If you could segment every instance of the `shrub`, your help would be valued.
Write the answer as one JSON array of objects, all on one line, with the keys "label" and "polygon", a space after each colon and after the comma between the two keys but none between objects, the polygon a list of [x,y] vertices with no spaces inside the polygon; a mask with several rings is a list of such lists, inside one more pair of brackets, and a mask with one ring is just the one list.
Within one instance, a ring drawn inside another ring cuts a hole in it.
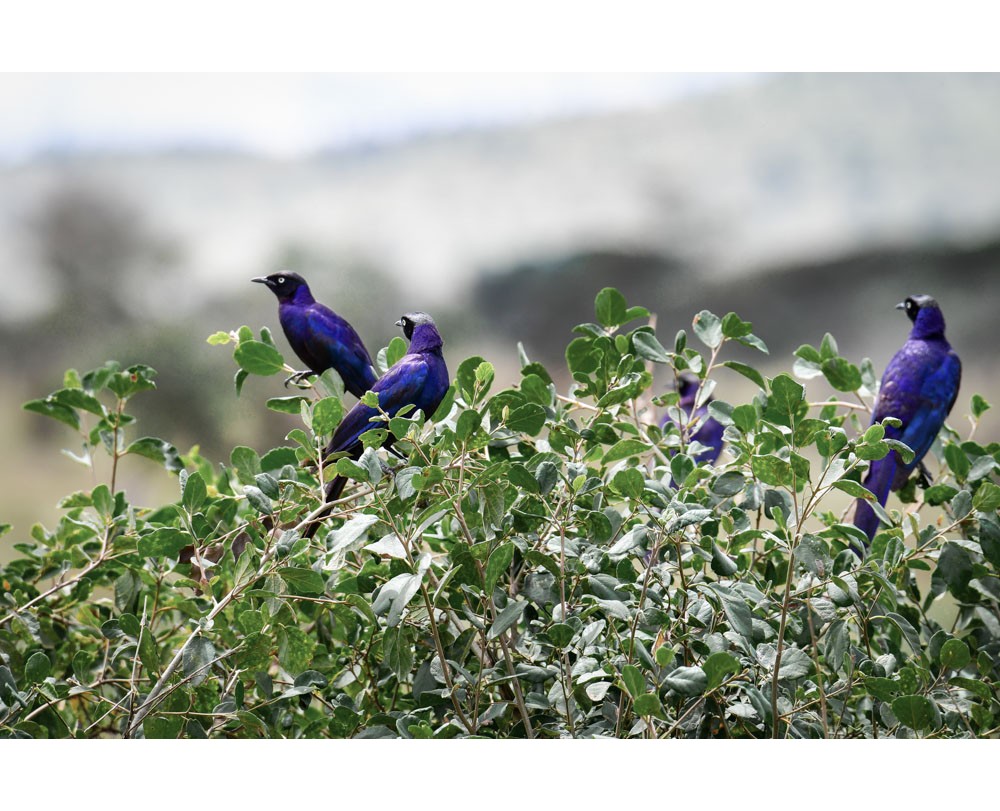
[{"label": "shrub", "polygon": [[[859,482],[867,462],[904,448],[867,423],[875,371],[840,357],[832,336],[796,352],[795,376],[824,378],[846,398],[811,403],[802,384],[787,373],[768,379],[750,365],[724,359],[732,342],[767,350],[740,317],[700,312],[692,323],[698,349],[681,330],[668,350],[644,321],[648,313],[607,288],[596,297],[597,323],[580,325],[565,354],[573,385],[560,394],[549,371],[520,352],[519,384],[495,392],[494,367],[479,356],[464,360],[437,415],[403,414],[369,432],[363,457],[336,461],[335,471],[353,480],[337,509],[313,540],[300,534],[334,468],[320,472],[320,452],[344,413],[337,376],[327,373],[309,389],[266,404],[301,421],[284,446],[261,453],[239,446],[222,466],[156,438],[136,438],[128,403],[154,386],[152,369],[108,364],[83,376],[68,371],[62,389],[24,407],[66,423],[81,434],[85,465],[104,452],[111,460],[109,481],[62,499],[63,516],[52,530],[35,524],[0,574],[0,731],[13,737],[792,737],[969,737],[996,734],[1000,580],[1000,487],[995,483],[1000,447],[971,439],[987,403],[973,396],[970,438],[942,431],[939,474],[921,496],[912,485],[902,492],[904,513],[891,509],[863,560],[852,551],[864,538],[849,522],[855,497],[872,498]],[[713,373],[726,366],[760,388],[751,402],[734,405],[715,398],[708,413],[724,425],[728,450],[715,466],[695,461],[694,426],[671,393],[653,397],[654,368],[699,376],[703,402],[715,388]],[[118,461],[129,453],[148,457],[180,478],[177,502],[148,509],[131,503],[117,480]],[[249,374],[271,375],[288,368],[268,333],[243,328],[208,340],[235,346],[238,391]],[[385,459],[377,449],[389,429],[407,460]],[[397,338],[378,355],[383,370],[406,350]],[[661,430],[654,404],[674,418]]]}]

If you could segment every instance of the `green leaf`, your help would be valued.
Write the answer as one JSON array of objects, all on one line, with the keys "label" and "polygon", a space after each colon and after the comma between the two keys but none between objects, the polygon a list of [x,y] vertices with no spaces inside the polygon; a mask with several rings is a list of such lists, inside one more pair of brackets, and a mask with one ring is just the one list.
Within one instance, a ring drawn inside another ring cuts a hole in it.
[{"label": "green leaf", "polygon": [[793,427],[797,417],[804,413],[806,406],[804,399],[804,387],[786,374],[782,373],[771,380],[771,390],[764,413],[764,418],[781,425]]},{"label": "green leaf", "polygon": [[326,581],[321,574],[311,569],[300,567],[285,567],[278,570],[278,574],[293,592],[301,594],[324,594],[326,587]]},{"label": "green leaf", "polygon": [[161,439],[153,437],[144,437],[136,440],[126,447],[124,453],[138,455],[149,459],[163,465],[168,471],[178,472],[184,468],[175,446]]},{"label": "green leaf", "polygon": [[301,403],[309,403],[309,398],[303,395],[294,395],[290,396],[278,397],[268,399],[265,404],[268,409],[281,413],[296,415],[301,414]]},{"label": "green leaf", "polygon": [[479,428],[482,421],[482,417],[480,413],[474,409],[468,408],[460,414],[456,423],[455,433],[458,440],[465,443]]},{"label": "green leaf", "polygon": [[513,410],[508,417],[506,424],[509,430],[518,433],[524,433],[530,436],[536,436],[541,430],[545,423],[546,416],[545,409],[540,405],[533,403],[527,403]]},{"label": "green leaf", "polygon": [[159,674],[160,670],[160,663],[154,636],[151,631],[148,624],[143,624],[138,638],[139,642],[138,650],[140,659],[144,667],[151,673]]},{"label": "green leaf", "polygon": [[702,666],[707,678],[706,691],[710,691],[721,685],[727,675],[740,673],[741,669],[739,662],[735,657],[726,652],[716,652],[707,657]]},{"label": "green leaf", "polygon": [[49,399],[55,402],[73,409],[81,409],[100,417],[104,417],[107,411],[97,398],[78,388],[59,390],[51,395]]},{"label": "green leaf", "polygon": [[196,471],[186,477],[183,484],[182,500],[182,504],[189,514],[193,514],[200,508],[207,498],[207,487],[200,473]]},{"label": "green leaf", "polygon": [[290,674],[296,675],[307,669],[312,660],[316,642],[300,628],[293,626],[281,626],[278,631],[278,660],[282,667]]},{"label": "green leaf", "polygon": [[229,343],[232,341],[232,337],[230,333],[225,331],[218,331],[210,335],[206,340],[206,342],[211,345],[224,345]]},{"label": "green leaf", "polygon": [[248,485],[243,488],[245,496],[252,507],[258,512],[262,514],[269,515],[273,512],[273,506],[271,501],[258,487]]},{"label": "green leaf", "polygon": [[973,506],[977,511],[984,512],[993,512],[1000,508],[1000,486],[997,485],[990,481],[983,481],[976,491],[973,500]]},{"label": "green leaf", "polygon": [[623,295],[616,289],[608,287],[601,290],[597,295],[595,301],[595,313],[599,322],[606,328],[614,328],[626,323],[628,317],[627,312],[627,303]]},{"label": "green leaf", "polygon": [[144,739],[176,739],[182,731],[184,720],[181,716],[164,716],[147,716],[142,723]]},{"label": "green leaf", "polygon": [[752,404],[742,404],[734,408],[732,414],[733,423],[744,433],[751,433],[757,429],[759,421],[756,409]]},{"label": "green leaf", "polygon": [[937,484],[927,489],[924,493],[924,501],[931,506],[938,506],[948,502],[959,492],[955,487],[945,484]]},{"label": "green leaf", "polygon": [[512,543],[507,542],[502,544],[491,554],[486,568],[484,580],[487,595],[491,594],[497,581],[509,567],[512,561],[515,549]]},{"label": "green leaf", "polygon": [[927,697],[919,695],[905,695],[895,699],[891,705],[893,713],[902,724],[915,730],[925,730],[936,726],[939,719],[939,714],[935,706]]},{"label": "green leaf", "polygon": [[409,632],[405,626],[387,627],[383,633],[382,649],[384,661],[387,667],[395,674],[398,681],[403,682],[411,671],[414,663],[414,654]]},{"label": "green leaf", "polygon": [[197,636],[185,647],[182,657],[182,670],[185,677],[191,677],[191,686],[196,687],[204,681],[209,674],[211,664],[216,655],[215,648],[212,642],[201,636]]},{"label": "green leaf", "polygon": [[119,612],[125,612],[132,609],[142,586],[142,581],[138,574],[127,568],[114,582],[114,599],[115,605]]},{"label": "green leaf", "polygon": [[842,491],[854,497],[863,499],[869,501],[875,501],[875,495],[858,483],[847,479],[843,479],[834,483],[833,487]]},{"label": "green leaf", "polygon": [[645,477],[640,469],[634,468],[626,468],[617,472],[613,478],[612,483],[615,489],[620,493],[630,498],[637,499],[641,497],[645,488]]},{"label": "green leaf", "polygon": [[459,392],[467,404],[474,405],[476,398],[475,394],[477,389],[476,371],[479,366],[487,361],[478,356],[473,356],[462,362],[459,366],[456,375],[456,380]]},{"label": "green leaf", "polygon": [[318,435],[331,435],[343,419],[344,412],[342,403],[338,397],[326,397],[314,404],[312,414],[312,430]]},{"label": "green leaf", "polygon": [[729,624],[732,629],[748,640],[752,640],[753,635],[752,616],[749,608],[743,599],[721,586],[714,586],[713,589],[720,599]]},{"label": "green leaf", "polygon": [[576,633],[575,629],[571,625],[564,623],[556,623],[548,628],[546,633],[553,645],[557,648],[562,649],[569,645]]},{"label": "green leaf", "polygon": [[644,693],[646,690],[645,680],[640,670],[633,665],[627,664],[622,667],[622,678],[628,693],[633,699]]},{"label": "green leaf", "polygon": [[991,698],[991,690],[989,685],[980,680],[960,677],[954,677],[949,680],[949,684],[956,686],[973,693],[980,698],[988,702]]},{"label": "green leaf", "polygon": [[234,351],[234,358],[241,369],[251,374],[262,376],[270,376],[284,369],[284,361],[280,353],[274,346],[259,341],[251,340],[241,342]]},{"label": "green leaf", "polygon": [[372,604],[372,609],[377,616],[387,615],[387,622],[390,627],[398,625],[405,607],[419,591],[423,576],[422,572],[418,574],[404,573],[396,576],[382,586]]},{"label": "green leaf", "polygon": [[262,472],[260,457],[253,449],[243,446],[237,446],[232,450],[230,458],[231,464],[236,471],[239,481],[243,484],[254,484],[256,475]]},{"label": "green leaf", "polygon": [[790,487],[792,483],[792,467],[789,462],[772,455],[762,455],[751,458],[751,466],[754,476],[764,483],[776,487]]},{"label": "green leaf", "polygon": [[736,339],[752,334],[752,324],[743,320],[734,312],[729,312],[722,320],[722,332],[725,337]]},{"label": "green leaf", "polygon": [[160,558],[176,558],[181,549],[195,543],[195,539],[188,533],[172,527],[161,527],[146,535],[140,536],[137,546],[139,554],[145,557]]},{"label": "green leaf", "polygon": [[722,363],[721,365],[734,371],[755,383],[761,390],[766,390],[766,386],[764,378],[756,369],[746,364],[730,360]]},{"label": "green leaf", "polygon": [[679,667],[669,673],[663,680],[664,685],[680,695],[687,696],[694,696],[703,694],[706,690],[708,685],[708,678],[706,673],[701,667],[696,666],[692,667]]},{"label": "green leaf", "polygon": [[66,406],[62,405],[48,398],[43,400],[34,400],[26,403],[21,407],[25,410],[50,417],[66,424],[75,429],[80,429],[80,421],[79,416],[75,410]]},{"label": "green leaf", "polygon": [[866,677],[864,681],[867,692],[874,697],[882,701],[891,702],[894,696],[898,694],[900,688],[899,684],[891,679],[880,677]]},{"label": "green leaf", "polygon": [[853,364],[841,357],[824,360],[821,365],[822,373],[833,388],[838,391],[845,392],[854,392],[862,386],[862,378],[859,369]]},{"label": "green leaf", "polygon": [[958,444],[950,443],[944,447],[944,455],[950,469],[955,475],[960,482],[964,482],[971,468],[971,464],[964,450]]},{"label": "green leaf", "polygon": [[725,497],[733,496],[741,492],[745,486],[746,480],[744,476],[737,471],[728,471],[717,477],[711,485],[711,491],[717,495]]},{"label": "green leaf", "polygon": [[44,681],[49,675],[51,671],[51,663],[47,655],[41,651],[37,651],[26,660],[24,673],[26,679],[29,684],[38,684]]},{"label": "green leaf", "polygon": [[813,667],[813,663],[807,652],[798,648],[785,647],[782,652],[780,667],[778,673],[778,679],[792,679],[801,678],[809,674]]},{"label": "green leaf", "polygon": [[975,418],[979,419],[985,411],[989,410],[991,406],[984,398],[975,393],[972,397],[970,407]]},{"label": "green leaf", "polygon": [[650,716],[660,714],[662,707],[659,698],[655,693],[646,693],[636,697],[633,704],[634,711],[637,715],[644,716]]},{"label": "green leaf", "polygon": [[139,392],[156,388],[153,379],[156,375],[156,371],[142,364],[132,366],[125,370],[113,374],[107,384],[108,388],[122,400],[127,399]]},{"label": "green leaf", "polygon": [[648,444],[640,440],[632,439],[623,439],[618,442],[609,449],[604,457],[604,463],[609,464],[613,462],[639,455],[648,451],[650,447]]},{"label": "green leaf", "polygon": [[636,355],[642,359],[658,363],[668,363],[670,360],[670,356],[654,334],[647,332],[637,332],[633,334],[633,343]]},{"label": "green leaf", "polygon": [[971,659],[971,654],[965,642],[959,639],[953,638],[944,642],[942,646],[938,657],[943,669],[949,669],[960,670],[970,663]]},{"label": "green leaf", "polygon": [[715,349],[722,343],[724,338],[721,319],[707,310],[702,310],[693,318],[693,328],[696,335],[704,344],[710,348]]},{"label": "green leaf", "polygon": [[401,336],[394,336],[386,349],[386,361],[388,368],[394,365],[407,354],[408,348],[407,342]]},{"label": "green leaf", "polygon": [[498,638],[518,621],[527,606],[527,602],[511,600],[508,604],[498,615],[495,621],[487,633],[487,639],[492,640]]},{"label": "green leaf", "polygon": [[91,495],[92,504],[102,518],[107,522],[111,519],[113,511],[113,499],[110,491],[107,485],[101,484],[94,488]]}]

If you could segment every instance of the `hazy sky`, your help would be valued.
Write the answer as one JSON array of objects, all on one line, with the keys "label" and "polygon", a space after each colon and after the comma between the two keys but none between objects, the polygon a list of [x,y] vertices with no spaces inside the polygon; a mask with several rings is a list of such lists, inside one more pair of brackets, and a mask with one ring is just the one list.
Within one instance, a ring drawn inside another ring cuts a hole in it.
[{"label": "hazy sky", "polygon": [[671,100],[754,78],[748,74],[611,73],[599,74],[567,73],[251,74],[0,74],[0,108],[5,109],[5,122],[0,131],[0,161],[22,161],[43,152],[209,148],[235,149],[290,159],[323,148],[347,146],[436,131],[532,121],[566,115],[660,105]]}]

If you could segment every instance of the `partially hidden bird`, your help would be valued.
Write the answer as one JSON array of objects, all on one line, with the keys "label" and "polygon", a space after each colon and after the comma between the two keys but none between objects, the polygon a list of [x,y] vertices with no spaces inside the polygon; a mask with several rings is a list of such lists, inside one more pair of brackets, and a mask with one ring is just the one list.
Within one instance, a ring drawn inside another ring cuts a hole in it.
[{"label": "partially hidden bird", "polygon": [[339,374],[347,391],[358,398],[373,388],[377,379],[369,353],[355,329],[344,319],[329,308],[315,300],[306,281],[297,272],[281,271],[270,275],[253,278],[253,282],[265,284],[277,297],[279,304],[279,320],[285,335],[294,352],[308,367],[307,371],[294,374],[287,381],[313,373],[319,375],[331,367]]},{"label": "partially hidden bird", "polygon": [[[394,364],[370,389],[378,396],[380,409],[391,417],[396,416],[403,407],[411,405],[423,412],[426,417],[431,417],[442,401],[449,387],[449,375],[442,351],[443,341],[432,318],[422,311],[404,314],[396,323],[410,342],[407,354]],[[371,420],[380,415],[379,409],[358,402],[346,415],[335,431],[323,455],[324,464],[332,454],[343,453],[354,459],[360,458],[363,450],[361,435],[371,429],[385,426],[384,422]],[[325,500],[328,504],[339,498],[347,482],[346,478],[337,475],[325,488]],[[382,446],[391,449],[396,438],[390,433]],[[319,525],[314,521],[304,533],[310,537]],[[316,522],[329,511],[317,515]]]},{"label": "partially hidden bird", "polygon": [[[688,438],[688,442],[696,442],[705,446],[705,450],[699,452],[693,457],[696,462],[714,464],[720,455],[723,447],[724,426],[712,417],[708,417],[708,404],[713,399],[709,397],[702,405],[695,409],[695,405],[700,383],[698,377],[684,372],[679,378],[677,390],[680,396],[678,407],[687,418],[687,424],[692,425],[700,423],[698,430]],[[662,428],[674,422],[668,414],[660,422]],[[680,426],[682,430],[686,426]]]},{"label": "partially hidden bird", "polygon": [[[896,309],[903,309],[913,323],[909,338],[886,366],[872,416],[872,425],[894,416],[902,422],[900,428],[886,426],[885,436],[902,442],[915,452],[913,459],[905,464],[895,450],[871,463],[863,484],[884,507],[890,490],[898,490],[904,486],[910,475],[921,463],[941,429],[956,400],[961,380],[961,361],[945,337],[945,321],[937,301],[928,295],[913,295],[896,305]],[[879,519],[866,500],[858,499],[854,524],[865,533],[870,543],[878,529]]]}]

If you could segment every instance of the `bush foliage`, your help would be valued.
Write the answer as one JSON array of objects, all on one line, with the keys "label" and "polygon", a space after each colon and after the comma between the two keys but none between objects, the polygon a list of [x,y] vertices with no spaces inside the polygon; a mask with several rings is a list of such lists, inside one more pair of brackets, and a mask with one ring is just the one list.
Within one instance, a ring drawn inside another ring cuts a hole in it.
[{"label": "bush foliage", "polygon": [[[24,407],[61,421],[81,435],[85,466],[101,453],[110,456],[110,480],[64,498],[56,527],[35,526],[13,544],[16,558],[0,570],[0,733],[15,737],[734,737],[970,737],[996,734],[999,714],[1000,445],[973,439],[986,402],[973,396],[968,438],[946,427],[934,450],[940,471],[925,491],[911,484],[880,513],[886,523],[862,559],[854,551],[865,539],[850,523],[855,497],[872,498],[859,482],[868,462],[904,447],[867,422],[877,378],[871,365],[842,358],[832,337],[797,351],[793,372],[768,379],[752,366],[725,358],[733,342],[767,352],[748,322],[704,311],[666,347],[646,323],[648,312],[607,288],[596,297],[596,323],[580,325],[565,354],[573,385],[560,394],[549,371],[520,352],[519,384],[496,391],[493,365],[478,356],[461,362],[446,400],[434,415],[407,413],[372,427],[360,460],[339,459],[320,472],[320,452],[344,413],[339,381],[329,372],[305,390],[266,402],[296,424],[284,445],[263,453],[237,446],[223,466],[136,432],[129,402],[154,387],[152,369],[109,364],[81,376],[70,370],[61,389]],[[696,423],[678,409],[675,392],[654,396],[653,371],[696,374],[711,415],[726,426],[727,450],[716,465],[697,462]],[[151,508],[131,504],[116,475],[120,458],[146,456],[180,478],[177,502]],[[235,346],[238,391],[249,375],[273,375],[289,368],[268,332],[244,328],[208,340]],[[301,535],[334,471],[353,481],[314,539]],[[728,404],[712,378],[722,366],[744,375],[760,389],[750,403]],[[800,380],[821,377],[842,395],[814,403]],[[406,351],[397,338],[378,354],[382,370]],[[406,460],[377,451],[389,429]]]}]

